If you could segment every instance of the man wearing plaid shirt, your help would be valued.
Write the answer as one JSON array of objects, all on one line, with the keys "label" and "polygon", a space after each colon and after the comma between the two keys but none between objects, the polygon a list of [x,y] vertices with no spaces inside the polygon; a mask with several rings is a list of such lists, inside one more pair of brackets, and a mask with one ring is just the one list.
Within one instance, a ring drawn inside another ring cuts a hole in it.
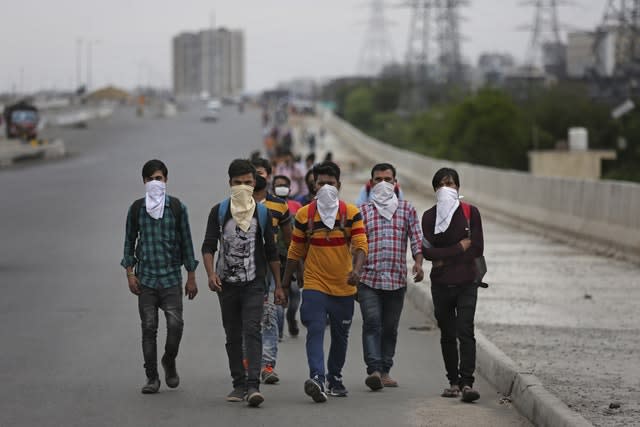
[{"label": "man wearing plaid shirt", "polygon": [[133,294],[137,295],[142,331],[142,343],[147,381],[142,389],[142,393],[147,394],[157,393],[160,386],[157,365],[157,349],[156,340],[158,324],[158,307],[164,311],[167,325],[167,335],[164,355],[161,360],[165,373],[165,382],[171,389],[179,386],[179,377],[176,370],[176,359],[183,330],[183,313],[181,288],[182,278],[181,266],[184,265],[188,273],[185,289],[185,295],[192,299],[197,295],[195,272],[198,262],[195,258],[186,207],[177,199],[166,195],[167,169],[164,163],[158,160],[151,160],[143,166],[142,175],[146,190],[145,198],[135,202],[130,208],[127,216],[124,253],[121,265],[126,269],[129,289]]},{"label": "man wearing plaid shirt", "polygon": [[364,383],[373,390],[378,390],[384,387],[397,387],[398,383],[389,375],[395,351],[398,325],[403,305],[407,281],[407,265],[406,260],[407,242],[411,241],[411,251],[415,262],[412,269],[415,283],[421,281],[424,275],[422,268],[423,259],[421,245],[422,233],[415,208],[407,200],[399,200],[394,191],[396,170],[391,164],[383,163],[374,166],[371,173],[371,200],[360,207],[364,222],[369,248],[367,260],[363,268],[358,291],[358,295],[363,321],[363,351],[368,375]]}]

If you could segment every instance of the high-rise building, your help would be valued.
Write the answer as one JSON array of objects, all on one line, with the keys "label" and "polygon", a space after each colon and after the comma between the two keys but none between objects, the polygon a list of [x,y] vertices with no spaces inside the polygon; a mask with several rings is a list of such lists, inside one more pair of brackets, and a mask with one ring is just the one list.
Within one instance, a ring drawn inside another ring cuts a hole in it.
[{"label": "high-rise building", "polygon": [[244,36],[242,31],[221,28],[204,30],[197,33],[181,33],[173,38],[173,87],[175,96],[198,96],[204,94],[215,97],[235,96],[244,90],[244,63]]}]

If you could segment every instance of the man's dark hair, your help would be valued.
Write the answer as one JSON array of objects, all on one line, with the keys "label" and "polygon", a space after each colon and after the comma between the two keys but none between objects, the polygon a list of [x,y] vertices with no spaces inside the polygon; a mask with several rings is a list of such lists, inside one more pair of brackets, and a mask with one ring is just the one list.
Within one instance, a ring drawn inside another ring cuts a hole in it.
[{"label": "man's dark hair", "polygon": [[166,179],[168,176],[168,171],[166,165],[162,161],[155,159],[146,162],[142,169],[142,178],[145,179],[150,178],[157,171],[161,171]]},{"label": "man's dark hair", "polygon": [[335,177],[338,182],[340,181],[340,169],[338,165],[333,162],[329,161],[325,161],[313,167],[313,172],[314,180],[318,181],[317,180],[319,175],[326,175],[330,176]]},{"label": "man's dark hair", "polygon": [[455,169],[449,168],[442,168],[436,172],[433,178],[432,183],[433,189],[436,190],[444,178],[450,177],[459,188],[460,186],[459,175]]},{"label": "man's dark hair", "polygon": [[316,159],[316,157],[315,153],[311,153],[306,156],[305,161],[310,161],[312,164],[315,163]]},{"label": "man's dark hair", "polygon": [[286,181],[288,186],[292,185],[291,184],[291,180],[288,176],[284,175],[277,175],[272,178],[272,184],[275,189],[275,184],[276,180],[284,180]]},{"label": "man's dark hair", "polygon": [[256,174],[256,169],[249,160],[243,159],[235,159],[230,163],[228,170],[229,179],[251,173],[255,180]]},{"label": "man's dark hair", "polygon": [[251,160],[251,164],[256,168],[257,168],[261,167],[265,169],[268,175],[271,175],[272,171],[272,168],[270,163],[267,159],[263,158],[252,158]]},{"label": "man's dark hair", "polygon": [[378,171],[383,172],[381,171],[391,170],[394,180],[396,177],[396,170],[394,166],[388,163],[379,163],[374,166],[371,171],[371,178],[373,178],[375,172]]}]

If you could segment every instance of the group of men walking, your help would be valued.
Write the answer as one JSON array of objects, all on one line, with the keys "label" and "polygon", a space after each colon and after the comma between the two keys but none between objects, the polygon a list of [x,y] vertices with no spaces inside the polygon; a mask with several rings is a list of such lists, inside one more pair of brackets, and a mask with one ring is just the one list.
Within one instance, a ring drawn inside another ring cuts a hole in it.
[{"label": "group of men walking", "polygon": [[[459,177],[454,169],[439,170],[432,180],[438,203],[419,220],[415,209],[398,189],[395,167],[385,162],[374,166],[359,207],[339,199],[341,171],[337,164],[328,161],[315,165],[306,180],[313,198],[305,206],[287,203],[287,176],[271,176],[270,162],[256,157],[252,160],[236,159],[228,166],[229,195],[210,210],[201,250],[210,290],[218,293],[233,389],[225,399],[232,402],[248,401],[249,406],[258,406],[265,400],[259,385],[279,382],[276,366],[279,340],[284,328],[285,311],[291,337],[300,333],[295,315],[301,299],[300,319],[307,331],[306,348],[309,377],[304,383],[304,391],[314,402],[325,402],[329,396],[343,397],[349,394],[342,377],[356,299],[363,318],[362,342],[367,374],[364,383],[372,390],[399,386],[391,373],[407,283],[406,248],[411,248],[413,281],[423,280],[423,259],[432,260],[431,280],[435,312],[441,332],[441,345],[449,385],[441,395],[474,402],[480,395],[473,389],[475,360],[473,322],[477,293],[473,260],[483,254],[481,215],[473,206],[468,219],[458,197]],[[167,318],[167,342],[161,360],[168,388],[180,385],[175,361],[182,333],[182,265],[189,274],[183,291],[192,300],[198,292],[194,272],[198,264],[195,258],[186,207],[177,199],[166,194],[167,168],[160,160],[152,160],[143,166],[142,176],[146,189],[145,197],[133,203],[128,212],[123,260],[130,291],[138,296],[146,377],[142,393],[156,393],[160,388],[156,348],[159,307]],[[324,350],[324,335],[328,325],[331,341],[327,359]]]}]

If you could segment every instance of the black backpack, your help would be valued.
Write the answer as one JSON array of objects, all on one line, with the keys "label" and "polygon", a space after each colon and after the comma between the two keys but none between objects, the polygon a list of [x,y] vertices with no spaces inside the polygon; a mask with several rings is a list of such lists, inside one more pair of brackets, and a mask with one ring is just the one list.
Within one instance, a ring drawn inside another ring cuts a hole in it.
[{"label": "black backpack", "polygon": [[[181,237],[180,228],[181,220],[183,211],[181,201],[177,198],[169,195],[169,206],[172,212],[175,219],[176,233],[176,238],[179,242]],[[139,231],[139,212],[145,202],[145,198],[141,198],[133,202],[131,206],[132,218],[132,228],[137,237]]]}]

